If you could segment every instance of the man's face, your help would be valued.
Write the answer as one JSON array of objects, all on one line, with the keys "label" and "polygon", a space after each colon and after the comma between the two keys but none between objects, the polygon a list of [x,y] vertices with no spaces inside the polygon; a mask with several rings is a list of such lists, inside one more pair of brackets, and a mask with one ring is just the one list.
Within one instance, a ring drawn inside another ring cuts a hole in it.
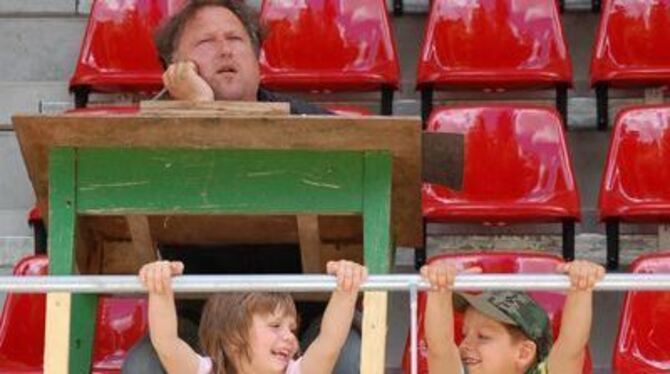
[{"label": "man's face", "polygon": [[184,61],[191,61],[195,63],[198,69],[198,73],[210,86],[214,93],[215,100],[230,100],[255,101],[260,79],[258,60],[251,40],[239,18],[228,9],[220,6],[207,6],[197,11],[194,17],[185,24],[174,55],[173,62]]}]

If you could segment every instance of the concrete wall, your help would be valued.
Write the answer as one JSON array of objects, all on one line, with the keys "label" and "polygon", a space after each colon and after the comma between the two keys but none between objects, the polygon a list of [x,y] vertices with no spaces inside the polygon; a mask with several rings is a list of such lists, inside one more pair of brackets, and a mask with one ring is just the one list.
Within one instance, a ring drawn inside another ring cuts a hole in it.
[{"label": "concrete wall", "polygon": [[0,4],[0,88],[0,126],[7,127],[10,123],[10,114],[18,112],[38,112],[40,100],[51,101],[70,101],[67,89],[67,81],[72,73],[87,18],[87,9],[83,2],[74,0],[4,0]]}]

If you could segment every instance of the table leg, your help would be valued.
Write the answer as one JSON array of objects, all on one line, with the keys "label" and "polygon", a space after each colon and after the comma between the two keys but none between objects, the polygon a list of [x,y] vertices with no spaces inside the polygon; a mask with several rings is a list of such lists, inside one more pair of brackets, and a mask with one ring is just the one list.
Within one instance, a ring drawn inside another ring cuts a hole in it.
[{"label": "table leg", "polygon": [[[90,373],[91,357],[97,307],[97,295],[75,295],[64,293],[47,294],[47,308],[45,338],[44,369],[47,374],[82,373]],[[49,272],[53,275],[64,275],[73,274],[75,269],[76,200],[75,185],[76,150],[69,148],[57,148],[50,154],[49,169],[49,214],[50,232],[49,241],[50,265]]]},{"label": "table leg", "polygon": [[[393,253],[391,237],[391,200],[392,158],[388,152],[367,152],[365,156],[364,169],[363,219],[364,235],[364,261],[371,274],[381,274],[390,273]],[[366,292],[364,296],[364,306],[361,361],[361,374],[381,374],[385,372],[385,356],[387,325],[387,292]]]}]

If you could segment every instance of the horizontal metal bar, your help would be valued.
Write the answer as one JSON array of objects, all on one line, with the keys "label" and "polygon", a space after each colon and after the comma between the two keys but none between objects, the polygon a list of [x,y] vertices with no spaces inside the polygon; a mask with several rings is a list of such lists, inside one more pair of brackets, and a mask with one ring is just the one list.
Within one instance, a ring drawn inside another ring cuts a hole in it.
[{"label": "horizontal metal bar", "polygon": [[[335,277],[327,275],[188,275],[176,277],[173,281],[174,292],[202,293],[213,292],[254,291],[308,292],[321,292],[334,290],[336,286]],[[27,293],[63,292],[80,293],[146,293],[137,276],[111,276],[107,275],[85,276],[74,276],[0,276],[0,292]],[[567,290],[570,286],[569,279],[566,275],[538,274],[463,274],[456,277],[454,289],[459,291],[466,290],[552,290],[556,291]],[[652,290],[670,290],[670,274],[607,274],[594,288],[599,291]],[[429,290],[429,285],[416,274],[391,274],[389,275],[371,275],[362,287],[362,291],[409,291],[411,284],[415,284],[419,290]]]}]

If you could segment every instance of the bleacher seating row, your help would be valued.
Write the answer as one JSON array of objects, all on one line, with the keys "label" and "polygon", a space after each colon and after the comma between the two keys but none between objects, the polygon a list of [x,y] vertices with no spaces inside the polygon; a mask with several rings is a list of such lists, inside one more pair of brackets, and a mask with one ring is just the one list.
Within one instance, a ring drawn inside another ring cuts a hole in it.
[{"label": "bleacher seating row", "polygon": [[[670,296],[668,292],[627,292],[619,324],[619,332],[613,350],[613,372],[618,373],[663,373],[670,364],[670,341],[664,333],[670,319],[670,311],[667,307]],[[45,294],[9,294],[0,317],[0,373],[43,373],[45,304]],[[102,297],[99,301],[93,357],[92,374],[119,373],[128,351],[147,331],[146,298]],[[435,261],[445,258],[470,266],[479,266],[487,273],[553,273],[562,259],[550,254],[523,252],[496,252],[441,255],[430,260]],[[555,337],[560,329],[561,314],[565,295],[559,292],[532,292],[532,296],[540,303],[550,316]],[[637,273],[658,273],[670,271],[670,253],[657,253],[639,257],[631,266],[631,271]],[[18,262],[13,270],[15,276],[42,275],[47,274],[48,262],[46,256],[29,256]],[[420,294],[418,313],[419,329],[418,334],[419,374],[427,374],[426,350],[423,327],[425,304],[425,294]],[[403,369],[409,374],[409,341],[408,337],[403,358]],[[584,374],[592,373],[592,361],[589,353],[584,368]],[[456,315],[456,322],[460,327],[462,316]],[[456,328],[457,335],[461,328]]]},{"label": "bleacher seating row", "polygon": [[[463,191],[454,191],[440,185],[423,186],[424,217],[427,222],[479,221],[488,223],[554,221],[563,224],[563,254],[566,259],[574,258],[574,225],[580,219],[579,196],[563,133],[556,127],[565,124],[566,91],[572,81],[571,62],[554,0],[528,0],[520,7],[501,0],[454,1],[433,1],[426,29],[418,70],[417,88],[422,94],[422,111],[428,131],[465,133],[467,146]],[[260,55],[263,85],[274,90],[333,91],[381,90],[381,113],[392,114],[393,91],[400,85],[397,54],[384,0],[320,1],[289,1],[265,0],[259,16],[270,31]],[[124,0],[111,7],[109,2],[95,1],[76,68],[70,84],[80,111],[86,106],[89,92],[154,92],[160,89],[162,72],[151,37],[159,23],[178,9],[183,0]],[[618,267],[618,223],[632,220],[665,221],[670,215],[670,194],[666,187],[670,177],[662,172],[643,174],[633,171],[641,166],[661,171],[669,156],[663,150],[668,141],[666,110],[660,107],[630,109],[620,114],[613,137],[606,172],[601,185],[600,216],[608,229],[608,268]],[[655,46],[669,44],[670,0],[650,2],[631,0],[613,0],[605,2],[592,62],[592,85],[598,89],[599,127],[605,129],[607,87],[667,84],[670,80],[670,55]],[[434,89],[532,88],[556,87],[558,114],[548,108],[494,105],[432,109]],[[135,107],[86,108],[93,111],[129,112]],[[350,106],[332,108],[341,113],[370,113]],[[629,122],[639,122],[642,117],[645,124],[629,131]],[[418,249],[419,264],[423,260],[422,248]],[[626,179],[621,179],[622,170],[629,170]]]},{"label": "bleacher seating row", "polygon": [[[423,216],[427,222],[460,222],[473,221],[493,224],[515,222],[561,222],[563,226],[563,257],[567,260],[574,259],[574,223],[580,219],[580,201],[575,179],[559,117],[555,111],[539,107],[498,105],[494,106],[450,107],[438,108],[429,119],[427,131],[461,133],[465,135],[465,145],[463,187],[458,191],[439,185],[424,184],[422,191]],[[664,223],[670,220],[670,114],[670,106],[658,105],[630,108],[620,112],[616,120],[600,187],[599,206],[600,221],[606,223],[607,241],[607,269],[617,269],[619,265],[619,224],[623,222],[639,222]]]},{"label": "bleacher seating row", "polygon": [[[432,3],[418,64],[417,90],[421,91],[423,121],[431,114],[434,90],[467,90],[556,89],[556,107],[564,121],[567,117],[567,89],[572,86],[572,68],[556,2],[552,0],[529,0],[521,3],[502,0],[481,0],[462,2],[439,0]],[[393,93],[399,86],[400,76],[395,42],[384,0],[315,1],[295,1],[264,0],[259,15],[269,32],[260,55],[262,84],[271,89],[291,91],[381,91],[381,114],[392,114]],[[154,92],[160,89],[162,69],[152,42],[153,33],[162,20],[177,10],[182,0],[127,0],[119,2],[96,1],[93,5],[77,65],[69,87],[75,94],[76,107],[85,107],[91,92]],[[606,130],[608,88],[663,86],[670,84],[670,55],[663,46],[670,42],[670,1],[605,0],[591,63],[591,84],[597,92],[598,128]]]}]

